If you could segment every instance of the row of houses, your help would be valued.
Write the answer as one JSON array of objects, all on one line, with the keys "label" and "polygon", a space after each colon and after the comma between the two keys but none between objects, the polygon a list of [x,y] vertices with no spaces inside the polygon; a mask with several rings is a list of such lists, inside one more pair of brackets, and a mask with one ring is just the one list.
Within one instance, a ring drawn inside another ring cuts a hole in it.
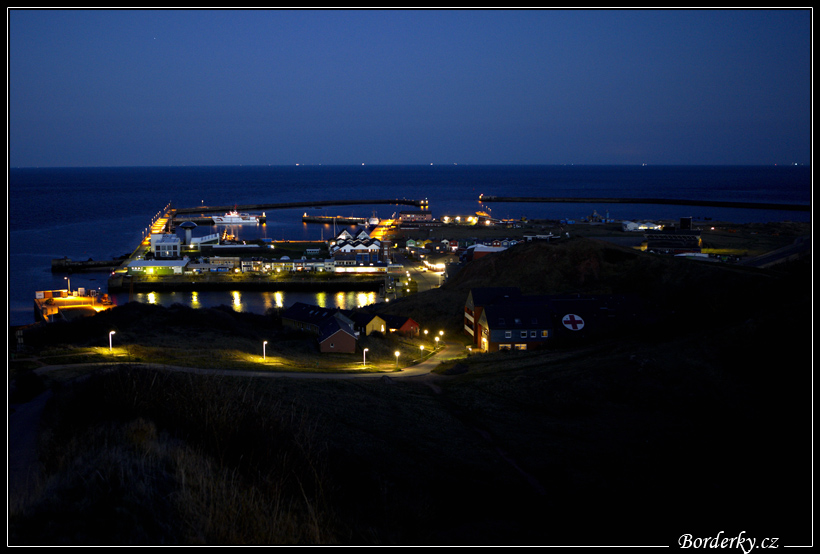
[{"label": "row of houses", "polygon": [[257,257],[221,256],[212,256],[205,258],[190,258],[185,256],[180,259],[166,259],[150,258],[131,260],[127,265],[127,273],[133,275],[187,275],[222,272],[246,273],[250,272],[261,273],[306,272],[325,273],[359,273],[376,274],[402,270],[404,266],[381,262],[364,262],[351,255],[338,255],[333,258],[308,258],[292,259],[287,256],[276,259]]},{"label": "row of houses", "polygon": [[366,230],[359,228],[351,233],[346,229],[329,242],[328,249],[331,257],[335,260],[344,261],[344,265],[366,265],[387,261],[387,256],[381,241],[371,237]]},{"label": "row of houses", "polygon": [[357,351],[359,338],[377,332],[382,334],[391,333],[414,337],[419,335],[420,331],[418,323],[408,317],[385,314],[374,314],[357,310],[345,310],[337,308],[329,308],[298,302],[285,309],[281,316],[283,326],[316,335],[320,352],[353,353]]},{"label": "row of houses", "polygon": [[640,303],[634,297],[623,295],[524,295],[517,287],[488,287],[472,289],[468,295],[464,308],[464,331],[472,340],[473,347],[484,352],[504,350],[528,350],[544,348],[557,338],[587,338],[611,329],[613,325],[633,322],[641,317]]}]

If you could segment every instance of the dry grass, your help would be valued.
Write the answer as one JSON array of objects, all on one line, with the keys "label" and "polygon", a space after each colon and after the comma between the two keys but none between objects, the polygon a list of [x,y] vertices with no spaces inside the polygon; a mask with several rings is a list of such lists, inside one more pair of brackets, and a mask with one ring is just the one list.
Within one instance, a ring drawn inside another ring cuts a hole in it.
[{"label": "dry grass", "polygon": [[131,367],[107,372],[61,390],[47,414],[41,441],[42,463],[49,478],[39,500],[22,512],[12,513],[12,544],[321,544],[337,542],[331,523],[333,516],[325,500],[321,454],[312,440],[315,432],[305,414],[257,392],[249,381],[205,376],[178,375]]}]

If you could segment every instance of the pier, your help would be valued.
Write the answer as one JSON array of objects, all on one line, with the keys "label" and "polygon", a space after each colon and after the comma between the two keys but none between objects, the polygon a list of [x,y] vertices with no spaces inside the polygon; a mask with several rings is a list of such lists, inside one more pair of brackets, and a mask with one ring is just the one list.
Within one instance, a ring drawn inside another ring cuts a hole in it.
[{"label": "pier", "polygon": [[190,208],[179,208],[175,210],[177,216],[183,216],[187,214],[222,213],[233,211],[243,211],[247,212],[251,211],[313,207],[352,205],[377,205],[381,204],[396,205],[408,205],[420,207],[424,207],[428,205],[428,200],[404,199],[388,199],[336,200],[280,203],[254,204],[227,206],[202,206]]},{"label": "pier", "polygon": [[94,260],[90,259],[85,261],[72,260],[67,257],[52,259],[51,268],[52,273],[69,273],[111,271],[127,266],[128,262],[143,253],[150,244],[150,234],[166,232],[172,224],[172,211],[170,203],[152,218],[150,226],[145,228],[141,242],[133,252],[112,260]]},{"label": "pier", "polygon": [[482,194],[478,197],[479,202],[510,202],[527,203],[531,202],[554,203],[567,203],[634,204],[679,205],[732,208],[776,210],[797,211],[810,211],[811,206],[802,204],[766,203],[726,201],[693,200],[658,198],[583,198],[561,197],[502,197]]},{"label": "pier", "polygon": [[112,260],[97,260],[77,261],[64,257],[65,258],[52,259],[51,266],[51,273],[68,273],[112,271],[121,265],[124,259]]}]

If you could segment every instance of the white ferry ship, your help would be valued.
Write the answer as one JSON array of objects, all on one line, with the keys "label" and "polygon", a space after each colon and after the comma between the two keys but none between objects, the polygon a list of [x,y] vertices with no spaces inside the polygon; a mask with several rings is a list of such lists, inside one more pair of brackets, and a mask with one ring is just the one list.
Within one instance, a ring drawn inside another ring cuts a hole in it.
[{"label": "white ferry ship", "polygon": [[255,224],[259,223],[259,216],[252,215],[245,213],[239,213],[236,211],[232,211],[220,216],[211,216],[215,224],[226,224],[230,225],[241,224]]}]

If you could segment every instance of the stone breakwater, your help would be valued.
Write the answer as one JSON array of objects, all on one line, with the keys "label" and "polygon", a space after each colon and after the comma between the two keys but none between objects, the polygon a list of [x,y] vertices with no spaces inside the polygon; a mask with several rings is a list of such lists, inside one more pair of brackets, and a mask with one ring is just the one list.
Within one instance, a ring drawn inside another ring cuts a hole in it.
[{"label": "stone breakwater", "polygon": [[597,197],[591,198],[555,197],[506,197],[487,195],[480,195],[479,202],[510,202],[529,203],[533,202],[554,203],[564,203],[633,204],[680,205],[731,208],[762,209],[772,209],[792,211],[810,211],[811,206],[806,204],[770,203],[720,201],[676,199],[658,198],[603,198]]}]

